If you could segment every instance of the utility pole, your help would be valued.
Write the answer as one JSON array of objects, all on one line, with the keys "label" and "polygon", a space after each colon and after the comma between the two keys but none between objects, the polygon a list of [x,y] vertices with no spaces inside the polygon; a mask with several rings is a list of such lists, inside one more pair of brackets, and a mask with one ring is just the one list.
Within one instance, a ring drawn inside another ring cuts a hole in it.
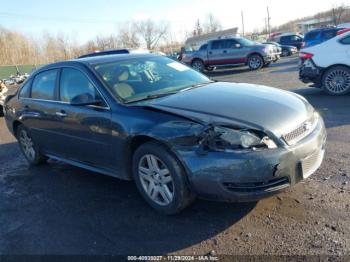
[{"label": "utility pole", "polygon": [[267,5],[267,19],[268,33],[270,39],[271,35],[271,30],[270,21],[271,19],[269,11],[269,7]]},{"label": "utility pole", "polygon": [[244,37],[245,32],[244,21],[244,17],[243,10],[241,11],[242,25],[242,36]]}]

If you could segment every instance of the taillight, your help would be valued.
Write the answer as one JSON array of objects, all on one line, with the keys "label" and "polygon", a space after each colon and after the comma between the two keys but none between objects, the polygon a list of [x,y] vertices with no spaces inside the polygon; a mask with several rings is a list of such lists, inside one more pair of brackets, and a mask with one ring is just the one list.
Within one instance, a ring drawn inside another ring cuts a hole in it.
[{"label": "taillight", "polygon": [[350,31],[350,28],[344,28],[346,29],[342,29],[336,32],[338,33],[335,34],[340,35]]},{"label": "taillight", "polygon": [[314,55],[311,53],[304,52],[300,52],[299,55],[299,56],[302,60],[311,59]]}]

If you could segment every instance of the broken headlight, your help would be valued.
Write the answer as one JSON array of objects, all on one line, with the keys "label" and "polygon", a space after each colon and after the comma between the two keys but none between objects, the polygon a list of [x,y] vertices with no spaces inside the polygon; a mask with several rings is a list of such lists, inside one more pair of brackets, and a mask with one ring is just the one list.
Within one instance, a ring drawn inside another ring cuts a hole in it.
[{"label": "broken headlight", "polygon": [[207,136],[203,139],[201,144],[209,148],[217,150],[241,149],[260,148],[268,148],[270,149],[277,148],[277,145],[267,136],[260,132],[259,134],[252,131],[246,130],[237,130],[224,127],[215,127],[207,131],[208,132]]}]

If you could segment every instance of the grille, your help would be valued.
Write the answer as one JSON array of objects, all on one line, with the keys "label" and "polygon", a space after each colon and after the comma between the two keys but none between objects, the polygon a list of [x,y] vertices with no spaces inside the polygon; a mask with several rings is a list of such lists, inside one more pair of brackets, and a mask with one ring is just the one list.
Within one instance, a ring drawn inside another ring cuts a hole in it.
[{"label": "grille", "polygon": [[316,127],[318,118],[314,116],[308,120],[304,122],[300,125],[290,132],[282,136],[288,145],[293,145],[295,144],[310,134],[315,128]]},{"label": "grille", "polygon": [[303,174],[303,178],[307,178],[308,177],[318,169],[322,162],[324,155],[324,150],[320,150],[306,158],[301,161],[301,163]]}]

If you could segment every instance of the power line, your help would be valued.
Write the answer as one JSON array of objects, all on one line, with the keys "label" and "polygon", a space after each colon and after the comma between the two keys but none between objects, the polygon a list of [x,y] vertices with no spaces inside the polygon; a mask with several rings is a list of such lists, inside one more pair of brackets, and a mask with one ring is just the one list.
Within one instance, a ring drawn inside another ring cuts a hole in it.
[{"label": "power line", "polygon": [[105,23],[113,24],[117,23],[117,21],[111,20],[102,20],[91,18],[77,18],[57,17],[35,16],[23,14],[19,14],[3,12],[0,12],[0,17],[4,17],[12,19],[16,19],[20,20],[27,19],[42,21],[53,21],[67,23],[67,22],[72,23],[70,22],[77,23],[102,23],[107,24]]}]

